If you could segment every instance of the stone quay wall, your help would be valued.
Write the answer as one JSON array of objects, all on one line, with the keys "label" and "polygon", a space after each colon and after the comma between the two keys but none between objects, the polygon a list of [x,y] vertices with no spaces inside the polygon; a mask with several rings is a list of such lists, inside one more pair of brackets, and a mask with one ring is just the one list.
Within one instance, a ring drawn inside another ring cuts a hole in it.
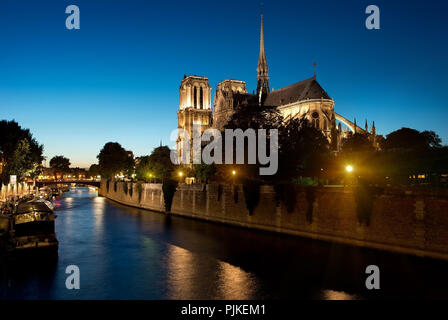
[{"label": "stone quay wall", "polygon": [[[369,224],[361,223],[358,217],[359,208],[353,188],[345,187],[332,188],[328,187],[316,188],[311,198],[306,188],[298,188],[295,192],[295,204],[292,211],[287,209],[283,202],[276,202],[275,192],[272,186],[262,186],[260,190],[260,199],[251,216],[247,208],[242,186],[196,185],[179,185],[175,193],[170,214],[249,228],[263,230],[340,243],[426,257],[448,260],[448,195],[447,191],[437,192],[421,190],[388,189],[373,197]],[[99,193],[109,199],[125,205],[161,212],[165,211],[162,184],[144,184],[128,183],[128,189],[133,188],[132,192],[126,192],[122,182],[110,182],[107,190],[107,181],[102,181]]]}]

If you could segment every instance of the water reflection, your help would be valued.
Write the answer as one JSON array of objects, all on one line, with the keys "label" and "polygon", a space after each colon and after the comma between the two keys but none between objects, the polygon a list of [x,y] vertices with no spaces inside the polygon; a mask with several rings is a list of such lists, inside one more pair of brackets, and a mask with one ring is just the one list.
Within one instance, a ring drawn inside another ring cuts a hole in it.
[{"label": "water reflection", "polygon": [[218,286],[219,294],[218,299],[242,300],[255,299],[255,293],[257,290],[257,280],[255,276],[249,273],[244,271],[240,268],[229,264],[225,262],[219,262],[219,275]]},{"label": "water reflection", "polygon": [[322,296],[323,300],[354,300],[359,299],[356,295],[352,295],[342,291],[328,290],[324,290]]},{"label": "water reflection", "polygon": [[194,299],[193,289],[195,278],[195,272],[196,268],[194,265],[194,258],[192,253],[177,246],[169,245],[167,252],[167,271],[168,299]]},{"label": "water reflection", "polygon": [[251,299],[255,297],[254,293],[257,291],[257,280],[255,276],[245,271],[238,267],[222,261],[217,260],[210,256],[193,252],[174,245],[168,245],[167,254],[167,280],[168,290],[167,299],[232,299],[236,300]]},{"label": "water reflection", "polygon": [[[60,244],[58,260],[40,267],[37,262],[48,263],[42,257],[12,266],[0,261],[0,298],[41,299],[238,299],[293,298],[342,300],[347,299],[414,297],[426,297],[447,298],[448,279],[444,276],[448,263],[310,240],[236,228],[156,213],[122,206],[100,197],[86,188],[73,191],[54,201],[56,209],[56,232]],[[382,290],[365,290],[365,267],[371,264],[379,265],[381,270]],[[65,268],[72,264],[78,265],[81,272],[81,290],[65,289]]]},{"label": "water reflection", "polygon": [[102,197],[96,197],[92,199],[93,203],[94,224],[96,235],[96,236],[101,237],[102,235],[104,224],[104,220],[103,222],[106,207],[105,204],[106,199]]}]

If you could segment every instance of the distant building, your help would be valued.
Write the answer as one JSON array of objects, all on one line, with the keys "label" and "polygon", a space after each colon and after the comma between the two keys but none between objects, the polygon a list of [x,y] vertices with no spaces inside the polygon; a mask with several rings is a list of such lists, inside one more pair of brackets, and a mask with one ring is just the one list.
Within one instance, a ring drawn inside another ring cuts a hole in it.
[{"label": "distant building", "polygon": [[[250,104],[258,104],[262,107],[266,106],[277,107],[285,119],[294,118],[305,118],[315,127],[321,130],[336,150],[340,149],[342,139],[346,137],[351,133],[360,133],[368,135],[374,146],[378,147],[375,137],[376,131],[374,121],[369,130],[367,120],[364,129],[356,125],[356,120],[352,122],[334,111],[335,102],[317,81],[315,71],[313,77],[276,90],[270,90],[268,66],[265,50],[263,16],[261,16],[260,45],[259,57],[257,67],[257,91],[251,94],[247,92],[245,81],[227,79],[219,83],[215,88],[213,106],[213,114],[209,105],[210,101],[210,85],[207,77],[192,76],[184,77],[181,84],[180,93],[180,105],[178,113],[178,127],[187,130],[192,138],[192,124],[201,124],[201,132],[211,127],[222,130],[232,115],[238,107]],[[178,139],[177,148],[179,157],[183,154],[181,139]],[[345,128],[341,128],[343,123]]]}]

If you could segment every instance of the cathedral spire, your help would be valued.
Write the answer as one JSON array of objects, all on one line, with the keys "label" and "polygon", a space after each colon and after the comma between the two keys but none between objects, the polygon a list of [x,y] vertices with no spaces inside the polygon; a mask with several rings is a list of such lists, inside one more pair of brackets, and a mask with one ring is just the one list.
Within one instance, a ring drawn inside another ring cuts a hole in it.
[{"label": "cathedral spire", "polygon": [[269,91],[269,85],[268,66],[266,57],[265,53],[264,38],[263,15],[261,13],[261,19],[260,42],[260,50],[257,68],[257,94],[259,98],[260,105],[261,103],[262,96],[266,96]]}]

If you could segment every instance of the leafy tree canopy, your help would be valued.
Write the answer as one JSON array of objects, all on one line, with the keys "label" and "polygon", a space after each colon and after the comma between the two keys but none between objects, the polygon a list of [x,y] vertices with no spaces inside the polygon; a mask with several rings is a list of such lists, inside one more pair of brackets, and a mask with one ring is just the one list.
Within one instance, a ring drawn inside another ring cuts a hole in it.
[{"label": "leafy tree canopy", "polygon": [[156,178],[164,180],[165,179],[171,177],[174,171],[175,167],[171,160],[170,155],[171,151],[168,146],[161,146],[156,148],[155,148],[151,154],[148,159],[150,165],[150,169],[154,174]]},{"label": "leafy tree canopy", "polygon": [[209,164],[202,163],[201,164],[195,165],[194,166],[194,175],[198,180],[201,183],[208,183],[209,181],[213,176],[216,172],[216,166],[213,164],[207,165]]},{"label": "leafy tree canopy", "polygon": [[308,120],[304,119],[293,118],[284,122],[280,128],[279,133],[279,170],[277,179],[284,180],[288,180],[297,176],[297,175],[312,176],[318,175],[325,159],[325,155],[329,152],[330,148],[328,140],[321,131],[312,126]]},{"label": "leafy tree canopy", "polygon": [[418,130],[407,128],[402,128],[387,135],[383,146],[385,150],[397,149],[420,150],[424,150],[433,147],[440,147],[441,140],[437,134],[433,131],[427,131],[419,132]]},{"label": "leafy tree canopy", "polygon": [[37,169],[38,167],[44,159],[43,154],[43,146],[36,141],[28,129],[22,129],[20,125],[14,121],[1,120],[0,123],[0,162],[2,165],[2,170],[1,179],[4,183],[8,183],[10,175],[17,175],[19,181],[24,179],[26,175],[32,177],[37,174]]},{"label": "leafy tree canopy", "polygon": [[88,174],[89,177],[98,177],[96,176],[100,175],[100,168],[98,164],[92,164],[89,169],[87,174]]},{"label": "leafy tree canopy", "polygon": [[342,146],[341,151],[345,153],[360,152],[371,152],[375,150],[372,143],[369,139],[367,135],[359,133],[354,133],[356,134],[351,134],[346,138],[342,141]]},{"label": "leafy tree canopy", "polygon": [[257,104],[249,104],[247,105],[240,105],[235,111],[225,126],[225,129],[240,129],[245,130],[249,128],[256,129],[277,129],[281,126],[283,119],[280,113],[277,108],[271,107],[261,107]]},{"label": "leafy tree canopy", "polygon": [[54,156],[50,161],[50,167],[56,170],[57,172],[62,173],[67,172],[70,170],[70,166],[71,164],[69,159],[63,156]]},{"label": "leafy tree canopy", "polygon": [[131,175],[134,169],[134,165],[135,165],[133,153],[124,149],[119,143],[115,142],[107,142],[101,150],[97,157],[99,161],[99,165],[100,173],[103,177],[110,178],[118,174],[122,173],[127,175]]}]

